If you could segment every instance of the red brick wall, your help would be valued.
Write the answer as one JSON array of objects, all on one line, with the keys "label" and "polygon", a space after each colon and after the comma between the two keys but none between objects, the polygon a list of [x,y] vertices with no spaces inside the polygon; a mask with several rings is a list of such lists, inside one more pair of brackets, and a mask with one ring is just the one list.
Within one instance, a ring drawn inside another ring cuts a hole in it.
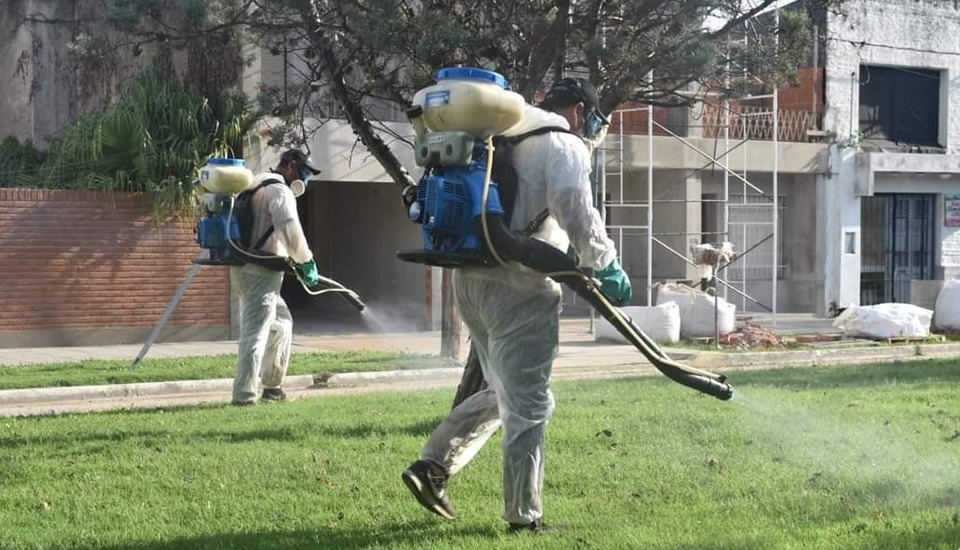
[{"label": "red brick wall", "polygon": [[[626,103],[618,106],[617,110],[610,117],[610,125],[608,133],[612,135],[620,133],[620,125],[622,120],[624,134],[639,135],[646,135],[648,131],[648,108],[644,105],[632,103]],[[666,127],[668,115],[664,107],[655,107],[653,111],[654,121]],[[659,136],[668,135],[661,127],[654,125],[653,134]]]},{"label": "red brick wall", "polygon": [[[141,194],[29,189],[0,189],[0,331],[17,331],[63,329],[120,329],[153,327],[160,318],[199,250],[193,239],[194,219],[168,220],[158,227],[153,216],[150,198]],[[166,326],[194,326],[229,325],[228,271],[221,267],[202,267]]]}]

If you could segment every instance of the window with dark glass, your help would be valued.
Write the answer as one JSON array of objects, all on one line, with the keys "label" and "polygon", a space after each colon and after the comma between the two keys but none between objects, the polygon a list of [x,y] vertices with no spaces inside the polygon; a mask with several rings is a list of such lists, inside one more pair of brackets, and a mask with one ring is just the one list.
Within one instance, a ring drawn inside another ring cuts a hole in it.
[{"label": "window with dark glass", "polygon": [[863,65],[860,69],[860,84],[859,127],[864,139],[874,142],[887,142],[892,144],[936,147],[941,145],[939,141],[940,95],[940,71],[920,69]]}]

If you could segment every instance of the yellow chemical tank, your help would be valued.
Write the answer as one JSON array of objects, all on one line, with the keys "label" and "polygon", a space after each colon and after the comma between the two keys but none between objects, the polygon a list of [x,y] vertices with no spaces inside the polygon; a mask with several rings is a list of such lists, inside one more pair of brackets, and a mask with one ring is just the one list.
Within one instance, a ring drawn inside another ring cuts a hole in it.
[{"label": "yellow chemical tank", "polygon": [[413,103],[422,109],[422,121],[429,130],[435,132],[457,131],[469,133],[481,138],[499,134],[518,123],[522,119],[525,103],[523,97],[516,93],[506,90],[506,80],[499,74],[482,68],[442,68],[437,74],[437,84],[420,90],[414,96]]},{"label": "yellow chemical tank", "polygon": [[238,194],[251,186],[253,179],[252,171],[244,167],[243,159],[221,158],[214,157],[209,159],[207,165],[200,169],[199,174],[200,185],[208,191],[220,194]]}]

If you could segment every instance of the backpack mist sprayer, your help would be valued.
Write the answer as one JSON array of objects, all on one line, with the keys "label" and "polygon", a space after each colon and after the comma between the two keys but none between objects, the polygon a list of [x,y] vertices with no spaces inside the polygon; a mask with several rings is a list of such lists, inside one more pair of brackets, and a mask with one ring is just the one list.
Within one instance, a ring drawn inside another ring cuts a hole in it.
[{"label": "backpack mist sprayer", "polygon": [[506,90],[506,79],[494,72],[472,68],[447,68],[437,72],[437,84],[418,91],[413,100],[414,106],[407,113],[416,132],[415,151],[417,164],[426,170],[418,184],[415,199],[408,205],[408,218],[421,225],[423,249],[400,251],[397,256],[404,261],[448,268],[510,266],[507,261],[517,262],[566,285],[590,304],[605,318],[659,370],[674,381],[723,400],[732,398],[733,389],[723,376],[691,368],[671,360],[634,322],[601,293],[596,282],[578,269],[573,259],[549,244],[509,230],[508,220],[513,204],[500,199],[515,196],[515,190],[500,186],[505,183],[516,186],[516,182],[493,182],[495,148],[493,138],[521,121],[525,107],[523,97]]},{"label": "backpack mist sprayer", "polygon": [[208,257],[195,260],[197,264],[230,266],[253,263],[274,271],[286,272],[296,277],[306,292],[312,296],[335,291],[360,312],[366,308],[356,293],[334,280],[320,276],[319,283],[312,288],[307,285],[302,274],[291,259],[266,253],[260,250],[272,232],[272,227],[254,243],[252,233],[253,218],[252,203],[253,196],[270,184],[285,184],[282,176],[269,176],[259,185],[253,188],[253,173],[245,167],[243,159],[211,158],[201,170],[195,185],[202,189],[200,204],[203,214],[196,224],[196,241],[200,247],[208,252]]}]

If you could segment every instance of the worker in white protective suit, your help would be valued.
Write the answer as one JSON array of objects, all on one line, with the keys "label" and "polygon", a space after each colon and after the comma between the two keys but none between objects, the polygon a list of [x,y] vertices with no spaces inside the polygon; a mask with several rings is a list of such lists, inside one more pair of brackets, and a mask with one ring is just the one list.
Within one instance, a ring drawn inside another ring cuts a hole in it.
[{"label": "worker in white protective suit", "polygon": [[[484,377],[490,386],[467,398],[437,427],[422,450],[421,458],[403,472],[403,480],[422,506],[448,520],[456,517],[446,493],[447,479],[465,466],[502,423],[504,516],[512,531],[543,530],[542,509],[545,429],[555,407],[549,381],[558,346],[561,293],[559,285],[545,276],[517,268],[464,268],[457,271],[454,282],[455,300],[478,354]],[[534,236],[566,252],[571,243],[579,256],[580,267],[594,269],[605,294],[619,304],[631,299],[630,281],[618,263],[614,244],[608,237],[599,212],[593,207],[590,179],[591,155],[583,139],[595,137],[607,120],[600,114],[597,92],[589,82],[581,79],[563,79],[553,85],[540,108],[527,107],[523,120],[504,134],[513,137],[541,127],[566,127],[573,133],[551,132],[530,136],[514,146],[513,160],[519,183],[510,229],[522,230],[546,208],[550,213]]]},{"label": "worker in white protective suit", "polygon": [[[280,294],[284,273],[253,263],[230,268],[231,283],[240,300],[240,333],[237,371],[233,387],[232,404],[237,405],[251,405],[257,402],[259,380],[262,384],[262,399],[272,401],[284,400],[287,396],[281,387],[288,367],[291,346],[293,321],[290,311]],[[288,150],[282,154],[278,167],[272,172],[256,175],[251,189],[257,189],[251,200],[253,219],[251,244],[263,254],[291,258],[302,274],[308,286],[317,285],[319,274],[300,222],[296,206],[296,198],[304,193],[309,177],[320,172],[300,150]]]}]

